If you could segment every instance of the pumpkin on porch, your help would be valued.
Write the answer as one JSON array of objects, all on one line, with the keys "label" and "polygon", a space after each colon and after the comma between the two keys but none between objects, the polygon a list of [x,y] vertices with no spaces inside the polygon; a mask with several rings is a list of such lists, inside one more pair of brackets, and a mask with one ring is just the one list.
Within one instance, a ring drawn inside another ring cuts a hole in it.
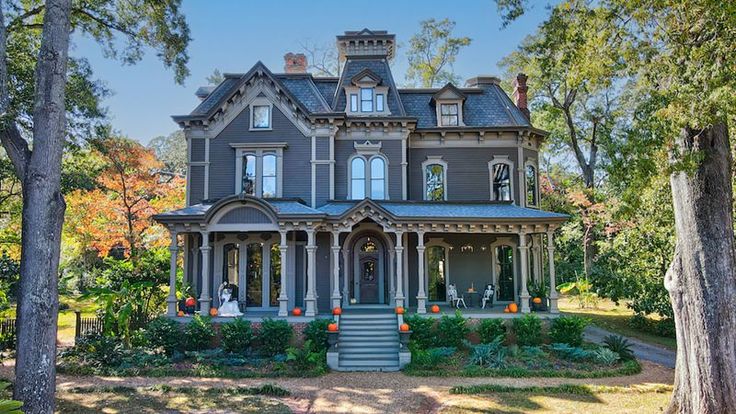
[{"label": "pumpkin on porch", "polygon": [[218,312],[217,308],[212,307],[209,312],[210,316],[214,317],[218,316]]},{"label": "pumpkin on porch", "polygon": [[342,309],[339,307],[334,307],[332,311],[333,315],[338,316],[342,314]]},{"label": "pumpkin on porch", "polygon": [[508,308],[511,313],[517,313],[518,309],[518,307],[516,303],[512,303],[508,305]]},{"label": "pumpkin on porch", "polygon": [[440,309],[441,308],[437,305],[433,305],[431,308],[431,312],[434,313],[439,313]]},{"label": "pumpkin on porch", "polygon": [[399,330],[403,332],[408,332],[410,330],[410,326],[408,324],[404,323],[402,325],[401,323]]},{"label": "pumpkin on porch", "polygon": [[395,310],[396,314],[398,314],[400,315],[405,313],[405,309],[402,307],[396,307]]},{"label": "pumpkin on porch", "polygon": [[180,310],[180,311],[177,312],[177,316],[179,317],[183,317],[184,316],[184,312]]},{"label": "pumpkin on porch", "polygon": [[327,330],[330,332],[337,332],[338,330],[338,325],[335,323],[330,323],[329,325],[328,323]]},{"label": "pumpkin on porch", "polygon": [[536,304],[540,304],[542,303],[542,299],[539,297],[534,297],[532,300],[533,303]]},{"label": "pumpkin on porch", "polygon": [[192,307],[196,305],[196,300],[192,297],[188,297],[185,301],[185,306],[190,307]]},{"label": "pumpkin on porch", "polygon": [[292,314],[294,316],[300,316],[302,315],[302,311],[301,308],[297,307],[295,307],[294,309],[293,307]]}]

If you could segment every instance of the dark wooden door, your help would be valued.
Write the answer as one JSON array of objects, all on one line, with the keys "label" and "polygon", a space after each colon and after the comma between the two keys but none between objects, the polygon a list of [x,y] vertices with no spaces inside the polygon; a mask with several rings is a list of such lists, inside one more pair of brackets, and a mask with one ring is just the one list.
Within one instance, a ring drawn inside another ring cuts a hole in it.
[{"label": "dark wooden door", "polygon": [[511,246],[504,246],[506,245],[497,247],[497,254],[498,266],[497,268],[499,272],[498,279],[498,300],[503,301],[514,301],[514,275],[513,250]]},{"label": "dark wooden door", "polygon": [[378,303],[379,296],[378,293],[379,277],[378,273],[379,271],[378,261],[376,257],[363,257],[360,261],[359,266],[360,299],[360,303],[365,304],[374,304]]}]

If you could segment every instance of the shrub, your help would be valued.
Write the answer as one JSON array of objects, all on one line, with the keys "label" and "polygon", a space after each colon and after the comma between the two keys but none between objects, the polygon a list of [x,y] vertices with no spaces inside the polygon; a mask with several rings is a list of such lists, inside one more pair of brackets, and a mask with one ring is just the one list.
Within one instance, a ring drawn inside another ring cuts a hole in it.
[{"label": "shrub", "polygon": [[614,352],[618,354],[621,360],[626,361],[635,359],[634,354],[631,348],[631,343],[625,338],[621,336],[617,335],[609,335],[604,338],[603,342],[607,348]]},{"label": "shrub", "polygon": [[209,348],[215,335],[214,329],[212,325],[211,318],[208,316],[195,315],[191,321],[184,328],[184,339],[186,346],[189,350],[198,351]]},{"label": "shrub", "polygon": [[412,349],[412,355],[411,364],[413,368],[424,369],[429,369],[434,368],[442,362],[442,361],[456,352],[456,348],[452,347],[436,347],[438,348],[420,349],[416,348]]},{"label": "shrub", "polygon": [[574,347],[567,344],[561,343],[553,343],[551,346],[552,351],[556,354],[561,358],[574,361],[581,361],[587,359],[591,357],[592,352],[579,347]]},{"label": "shrub", "polygon": [[610,366],[616,363],[620,358],[619,354],[607,348],[601,348],[593,352],[592,356],[594,360],[598,363],[606,366]]},{"label": "shrub", "polygon": [[293,335],[293,328],[284,320],[276,320],[269,318],[265,318],[262,323],[258,335],[258,340],[260,347],[260,351],[266,355],[271,356],[285,353],[288,347],[290,341]]},{"label": "shrub", "polygon": [[168,318],[163,317],[159,317],[148,323],[142,336],[144,344],[155,350],[162,349],[166,355],[171,355],[181,347],[181,333],[179,329],[179,323]]},{"label": "shrub", "polygon": [[123,344],[119,338],[99,335],[89,335],[78,339],[75,346],[62,353],[62,359],[72,358],[83,364],[98,368],[103,367],[116,367],[120,365],[125,355]]},{"label": "shrub", "polygon": [[318,351],[326,350],[329,348],[327,332],[327,326],[333,321],[330,319],[316,319],[310,322],[309,322],[303,332],[306,340],[310,340],[315,350]]},{"label": "shrub", "polygon": [[500,336],[495,339],[491,343],[472,345],[471,350],[469,364],[485,368],[499,368],[503,367],[506,354],[505,349],[502,344]]},{"label": "shrub", "polygon": [[580,346],[583,341],[583,332],[589,321],[588,319],[577,316],[561,316],[552,320],[549,334],[550,338],[553,343],[565,343],[574,346]]},{"label": "shrub", "polygon": [[539,346],[542,342],[542,327],[541,320],[536,315],[530,314],[526,314],[525,316],[513,319],[513,330],[516,336],[518,345],[521,346]]},{"label": "shrub", "polygon": [[287,350],[287,356],[286,360],[296,372],[304,373],[304,372],[316,370],[320,374],[326,372],[326,349],[319,350],[314,346],[311,340],[306,340],[301,348],[293,347],[289,347]]},{"label": "shrub", "polygon": [[428,349],[435,345],[435,333],[434,326],[436,321],[432,318],[423,317],[416,315],[405,316],[404,321],[412,328],[412,333],[410,339],[412,346],[416,349]]},{"label": "shrub", "polygon": [[229,322],[222,324],[220,329],[221,335],[221,346],[224,351],[232,353],[245,353],[251,345],[253,338],[253,333],[250,322],[241,318],[237,318]]},{"label": "shrub", "polygon": [[501,342],[505,341],[506,335],[506,327],[502,319],[483,319],[478,326],[476,330],[480,339],[480,343],[489,343],[493,341],[498,337],[502,337]]},{"label": "shrub", "polygon": [[455,347],[459,347],[469,332],[469,329],[467,325],[467,320],[463,317],[461,312],[457,310],[454,316],[443,315],[437,325],[436,332],[436,338],[434,342],[436,346]]},{"label": "shrub", "polygon": [[674,338],[676,337],[676,329],[674,320],[670,318],[665,318],[667,319],[662,319],[655,322],[654,327],[654,331],[657,335],[665,337]]},{"label": "shrub", "polygon": [[521,349],[521,356],[525,359],[534,359],[544,357],[546,354],[544,350],[539,346],[522,346]]}]

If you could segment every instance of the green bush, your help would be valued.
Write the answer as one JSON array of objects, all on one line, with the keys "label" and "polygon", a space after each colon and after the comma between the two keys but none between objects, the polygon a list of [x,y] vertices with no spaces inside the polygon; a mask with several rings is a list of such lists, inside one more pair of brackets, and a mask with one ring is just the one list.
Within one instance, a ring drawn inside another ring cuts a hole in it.
[{"label": "green bush", "polygon": [[574,346],[580,346],[583,341],[583,331],[590,321],[585,318],[577,316],[561,316],[552,320],[549,334],[550,340],[554,343],[565,343]]},{"label": "green bush", "polygon": [[191,321],[184,327],[184,334],[186,346],[188,350],[197,351],[209,349],[215,336],[215,332],[212,324],[211,317],[207,316],[195,315]]},{"label": "green bush", "polygon": [[457,309],[454,316],[443,315],[437,325],[436,330],[435,345],[442,347],[459,347],[463,342],[469,332],[467,321]]},{"label": "green bush", "polygon": [[273,356],[285,353],[288,347],[290,341],[293,335],[293,328],[284,320],[276,320],[269,318],[264,319],[258,332],[258,342],[262,353],[269,356]]},{"label": "green bush", "polygon": [[476,330],[481,343],[491,343],[498,337],[502,337],[501,342],[504,342],[506,337],[506,327],[502,319],[483,319],[478,326]]},{"label": "green bush", "polygon": [[489,343],[480,344],[471,346],[471,350],[469,364],[483,368],[500,368],[504,366],[506,351],[502,344],[501,338],[499,337]]},{"label": "green bush", "polygon": [[315,319],[307,324],[303,332],[306,340],[311,341],[312,345],[315,349],[317,351],[327,350],[329,348],[327,332],[327,326],[333,321],[330,319]]},{"label": "green bush", "polygon": [[610,366],[616,363],[620,358],[619,354],[607,348],[600,348],[592,353],[592,356],[595,361],[601,365]]},{"label": "green bush", "polygon": [[324,349],[320,350],[316,348],[311,340],[306,340],[301,348],[293,347],[289,347],[287,350],[287,356],[286,360],[291,366],[294,371],[299,372],[315,371],[320,374],[326,372],[326,350]]},{"label": "green bush", "polygon": [[631,343],[625,338],[619,335],[613,335],[613,334],[605,337],[603,341],[606,347],[612,351],[617,353],[623,361],[633,360],[635,357],[633,352],[631,348]]},{"label": "green bush", "polygon": [[253,338],[253,333],[250,322],[241,318],[237,318],[229,322],[222,324],[220,329],[221,335],[221,346],[224,351],[232,353],[245,353],[251,345]]},{"label": "green bush", "polygon": [[415,314],[404,317],[404,322],[408,324],[412,331],[410,339],[412,346],[416,349],[428,349],[435,345],[435,336],[436,336],[434,327],[436,322],[434,318],[421,317],[421,316]]},{"label": "green bush", "polygon": [[594,351],[589,351],[585,349],[578,347],[574,347],[564,343],[553,343],[550,347],[552,351],[556,354],[561,358],[574,361],[580,361],[591,358]]},{"label": "green bush", "polygon": [[654,324],[654,331],[657,335],[670,338],[676,338],[676,329],[674,320],[670,318],[664,318],[666,319],[657,320]]},{"label": "green bush", "polygon": [[518,346],[539,346],[543,341],[541,320],[535,314],[527,314],[522,317],[513,319],[513,330],[516,336]]},{"label": "green bush", "polygon": [[116,367],[121,364],[125,356],[125,350],[122,342],[119,338],[99,335],[89,335],[78,339],[76,344],[61,354],[61,359],[74,360],[82,364],[97,368],[106,367]]},{"label": "green bush", "polygon": [[155,350],[162,349],[166,355],[172,355],[175,351],[180,349],[181,345],[181,333],[179,327],[179,323],[168,318],[163,317],[159,317],[148,323],[142,336],[146,345]]}]

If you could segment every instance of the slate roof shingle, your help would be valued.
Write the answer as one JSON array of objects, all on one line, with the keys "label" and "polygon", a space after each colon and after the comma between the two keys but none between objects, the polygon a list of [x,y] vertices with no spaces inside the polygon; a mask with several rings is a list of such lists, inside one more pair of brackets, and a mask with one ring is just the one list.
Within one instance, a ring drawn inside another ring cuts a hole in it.
[{"label": "slate roof shingle", "polygon": [[307,76],[299,77],[294,77],[283,75],[275,75],[278,80],[312,113],[331,112],[331,108],[317,88],[311,78]]}]

